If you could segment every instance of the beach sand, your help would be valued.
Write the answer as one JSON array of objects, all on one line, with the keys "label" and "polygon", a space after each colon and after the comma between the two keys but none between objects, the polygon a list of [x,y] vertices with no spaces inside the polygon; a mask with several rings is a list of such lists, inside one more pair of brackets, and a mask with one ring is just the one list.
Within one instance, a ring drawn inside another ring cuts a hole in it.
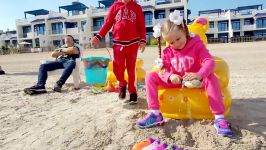
[{"label": "beach sand", "polygon": [[[228,64],[230,68],[230,81],[229,86],[232,96],[232,105],[229,120],[232,124],[234,135],[232,139],[218,136],[213,126],[213,121],[209,120],[177,120],[167,119],[167,123],[163,126],[147,129],[140,129],[135,126],[136,121],[144,116],[147,111],[146,96],[144,91],[139,91],[139,97],[140,103],[133,106],[124,105],[122,101],[117,99],[117,93],[105,93],[96,94],[84,83],[82,83],[82,89],[77,91],[73,90],[71,83],[64,86],[62,93],[55,93],[51,91],[56,79],[54,77],[48,78],[46,87],[49,93],[36,96],[31,96],[23,94],[23,89],[36,83],[39,64],[40,59],[50,59],[50,53],[46,52],[43,53],[19,54],[0,56],[0,64],[7,75],[0,75],[0,149],[6,150],[9,149],[80,149],[98,150],[102,149],[111,150],[126,150],[131,149],[134,144],[151,136],[161,139],[162,141],[174,144],[191,149],[199,149],[206,150],[210,149],[225,150],[231,149],[236,150],[255,150],[266,149],[266,48],[266,42],[252,42],[248,43],[224,44],[212,44],[208,46],[212,55],[222,57]],[[144,59],[144,69],[149,71],[154,64],[154,59],[158,57],[158,51],[156,47],[146,49],[145,53],[139,56]],[[105,49],[85,51],[83,56],[109,56]],[[81,65],[82,80],[84,81],[83,65]],[[67,82],[72,83],[72,76]]]}]

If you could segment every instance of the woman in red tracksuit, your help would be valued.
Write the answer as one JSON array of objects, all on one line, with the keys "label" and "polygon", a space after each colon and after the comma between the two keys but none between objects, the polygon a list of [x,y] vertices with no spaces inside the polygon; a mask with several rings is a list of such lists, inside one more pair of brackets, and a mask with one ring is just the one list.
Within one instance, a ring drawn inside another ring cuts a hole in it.
[{"label": "woman in red tracksuit", "polygon": [[[130,95],[130,99],[125,102],[133,103],[137,103],[137,93],[135,83],[135,66],[137,57],[138,49],[139,48],[144,51],[146,44],[146,34],[145,21],[141,6],[137,4],[134,0],[117,0],[111,7],[108,14],[103,26],[97,35],[92,38],[91,42],[92,46],[98,44],[101,39],[106,35],[109,30],[113,27],[112,31],[113,37],[113,51],[114,59],[113,64],[114,68],[113,70],[116,77],[119,82],[119,90],[120,88],[119,97],[120,99],[124,99],[126,96],[126,88],[128,84],[128,88]],[[126,67],[128,74],[128,83],[125,80],[124,73]]]}]

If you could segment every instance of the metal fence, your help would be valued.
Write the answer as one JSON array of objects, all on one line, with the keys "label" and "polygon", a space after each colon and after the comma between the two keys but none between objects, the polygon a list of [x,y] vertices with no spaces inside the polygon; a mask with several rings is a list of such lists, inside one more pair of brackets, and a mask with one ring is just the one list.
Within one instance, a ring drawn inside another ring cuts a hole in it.
[{"label": "metal fence", "polygon": [[239,37],[226,38],[222,37],[224,38],[208,38],[208,42],[209,44],[216,43],[230,43],[228,42],[235,43],[246,42],[261,41],[266,41],[266,36],[237,36]]}]

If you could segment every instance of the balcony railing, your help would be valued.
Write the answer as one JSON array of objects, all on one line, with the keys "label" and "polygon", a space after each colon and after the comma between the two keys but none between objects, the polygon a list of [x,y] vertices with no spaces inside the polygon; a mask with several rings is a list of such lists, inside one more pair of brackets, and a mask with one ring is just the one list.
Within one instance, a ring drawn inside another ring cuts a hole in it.
[{"label": "balcony railing", "polygon": [[66,31],[66,33],[71,35],[76,34],[80,33],[79,32],[79,29],[77,28],[67,28]]},{"label": "balcony railing", "polygon": [[242,30],[254,30],[254,25],[243,25],[242,28]]},{"label": "balcony railing", "polygon": [[51,34],[63,34],[63,30],[52,30]]},{"label": "balcony railing", "polygon": [[207,32],[210,33],[218,33],[218,28],[209,28]]},{"label": "balcony railing", "polygon": [[19,34],[19,38],[32,38],[33,37],[33,33],[31,32],[27,32],[29,33],[25,33]]}]

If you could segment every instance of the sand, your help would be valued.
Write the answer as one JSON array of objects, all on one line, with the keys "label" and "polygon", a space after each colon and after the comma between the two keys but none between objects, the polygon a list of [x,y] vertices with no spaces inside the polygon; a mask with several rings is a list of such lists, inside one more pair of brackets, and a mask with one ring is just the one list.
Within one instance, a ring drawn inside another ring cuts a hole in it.
[{"label": "sand", "polygon": [[[147,108],[145,91],[139,91],[139,96],[140,104],[133,106],[124,105],[122,101],[117,99],[117,93],[102,93],[96,94],[84,83],[82,83],[82,90],[74,91],[71,84],[64,86],[62,93],[56,93],[52,92],[52,88],[55,82],[55,77],[48,78],[47,87],[48,93],[36,96],[31,96],[23,94],[23,89],[32,85],[36,82],[39,64],[40,59],[50,59],[50,53],[46,52],[43,53],[19,54],[0,56],[0,64],[7,74],[0,76],[0,149],[23,149],[27,150],[32,149],[87,149],[126,150],[131,148],[135,143],[145,139],[150,136],[161,139],[165,142],[171,143],[191,149],[200,149],[205,150],[212,149],[223,150],[232,149],[243,150],[266,149],[266,58],[266,42],[253,42],[249,43],[225,44],[213,44],[208,46],[211,53],[224,59],[230,65],[230,80],[229,87],[233,98],[233,102],[230,115],[228,119],[232,124],[234,134],[233,138],[220,137],[216,133],[211,120],[177,120],[167,119],[167,123],[164,126],[147,129],[140,129],[135,126],[135,122],[147,113]],[[157,47],[147,48],[144,54],[139,56],[144,59],[144,70],[150,70],[154,63],[154,59],[157,58]],[[108,56],[108,53],[103,49],[99,50],[92,50],[84,52],[84,56]],[[83,82],[85,73],[81,70]],[[72,77],[67,82],[72,83]]]}]

